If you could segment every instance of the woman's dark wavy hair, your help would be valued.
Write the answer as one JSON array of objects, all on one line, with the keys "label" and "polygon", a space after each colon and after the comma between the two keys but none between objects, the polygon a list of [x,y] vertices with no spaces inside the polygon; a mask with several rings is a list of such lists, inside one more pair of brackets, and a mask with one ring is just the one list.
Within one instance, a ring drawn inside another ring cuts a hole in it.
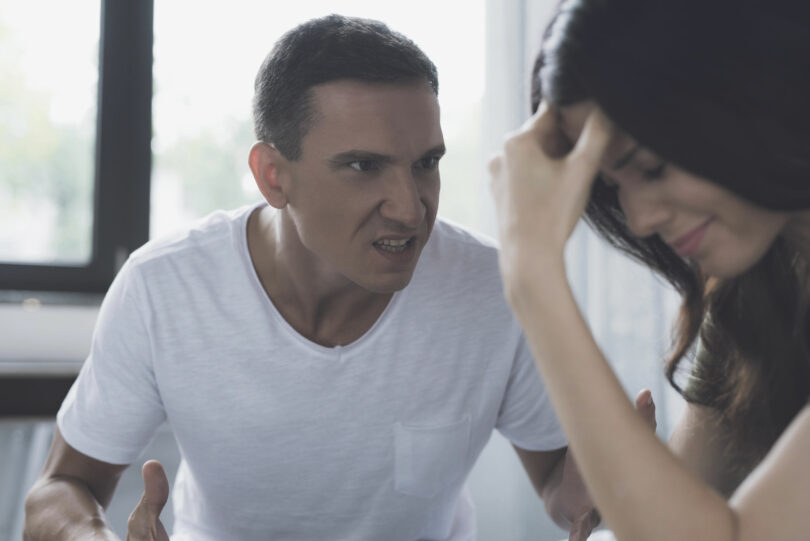
[{"label": "woman's dark wavy hair", "polygon": [[[669,162],[720,185],[763,208],[788,211],[810,208],[810,9],[802,2],[787,1],[651,0],[564,0],[546,31],[532,76],[532,106],[535,111],[542,99],[557,107],[592,99],[625,133]],[[690,401],[717,409],[733,443],[747,450],[748,466],[760,459],[808,399],[810,392],[810,357],[808,353],[808,301],[805,263],[785,239],[778,239],[760,261],[735,279],[705,280],[696,266],[680,258],[657,236],[636,239],[629,231],[615,191],[597,177],[585,215],[588,224],[614,246],[663,276],[682,296],[681,316],[675,331],[673,352],[666,365],[667,379]],[[687,385],[681,385],[679,363],[700,336],[700,344]]]}]

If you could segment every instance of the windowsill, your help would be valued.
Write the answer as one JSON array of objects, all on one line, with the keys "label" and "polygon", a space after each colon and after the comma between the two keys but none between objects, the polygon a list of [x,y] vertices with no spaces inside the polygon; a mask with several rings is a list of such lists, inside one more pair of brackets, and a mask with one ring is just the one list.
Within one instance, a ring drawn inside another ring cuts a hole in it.
[{"label": "windowsill", "polygon": [[11,376],[18,377],[75,377],[81,368],[83,360],[72,361],[68,360],[60,361],[38,361],[34,360],[14,361],[0,360],[0,378]]},{"label": "windowsill", "polygon": [[86,293],[70,292],[32,291],[4,290],[0,289],[0,305],[7,305],[5,304],[30,306],[32,302],[41,306],[73,306],[98,307],[103,299],[103,295]]},{"label": "windowsill", "polygon": [[101,299],[99,295],[41,292],[0,291],[0,377],[20,376],[43,377],[71,377],[76,375],[88,353],[93,330],[98,313]]}]

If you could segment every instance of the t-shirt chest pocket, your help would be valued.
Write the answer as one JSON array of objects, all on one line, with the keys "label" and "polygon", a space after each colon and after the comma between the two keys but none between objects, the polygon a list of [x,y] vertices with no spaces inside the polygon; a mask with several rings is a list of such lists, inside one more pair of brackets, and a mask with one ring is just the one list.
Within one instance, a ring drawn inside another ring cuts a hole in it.
[{"label": "t-shirt chest pocket", "polygon": [[410,495],[428,498],[434,497],[444,488],[460,480],[465,473],[470,435],[470,416],[465,416],[462,420],[443,425],[411,424],[396,423],[394,427],[395,437],[395,489],[399,492]]}]

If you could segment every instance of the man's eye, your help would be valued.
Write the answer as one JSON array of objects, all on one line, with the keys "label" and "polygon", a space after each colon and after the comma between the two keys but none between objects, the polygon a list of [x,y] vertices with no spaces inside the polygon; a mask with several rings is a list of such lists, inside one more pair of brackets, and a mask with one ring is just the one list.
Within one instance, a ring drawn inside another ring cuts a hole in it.
[{"label": "man's eye", "polygon": [[418,164],[420,169],[428,170],[432,170],[437,169],[440,158],[439,156],[432,156],[419,160]]},{"label": "man's eye", "polygon": [[377,170],[379,168],[377,162],[373,160],[358,160],[347,163],[347,165],[357,171],[364,172]]}]

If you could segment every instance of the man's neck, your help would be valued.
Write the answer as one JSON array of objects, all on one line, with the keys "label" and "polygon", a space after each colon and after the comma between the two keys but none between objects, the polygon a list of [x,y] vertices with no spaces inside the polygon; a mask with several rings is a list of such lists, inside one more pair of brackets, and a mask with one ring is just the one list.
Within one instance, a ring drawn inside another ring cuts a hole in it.
[{"label": "man's neck", "polygon": [[304,337],[318,344],[329,347],[348,344],[359,338],[374,324],[390,301],[392,294],[378,294],[366,290],[330,269],[302,245],[292,225],[287,223],[282,211],[267,207],[261,207],[253,212],[248,221],[247,230],[248,247],[254,268],[268,296],[278,311],[291,326]]}]

